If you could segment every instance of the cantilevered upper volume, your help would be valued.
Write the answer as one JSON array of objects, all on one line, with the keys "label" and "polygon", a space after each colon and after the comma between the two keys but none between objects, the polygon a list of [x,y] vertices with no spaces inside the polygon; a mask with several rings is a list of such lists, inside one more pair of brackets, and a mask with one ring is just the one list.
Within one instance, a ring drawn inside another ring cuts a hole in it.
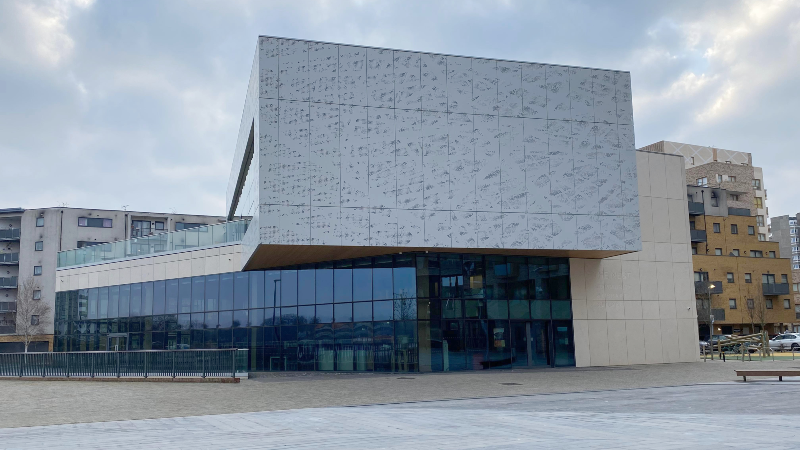
[{"label": "cantilevered upper volume", "polygon": [[405,51],[260,36],[253,65],[227,195],[228,216],[252,216],[253,220],[245,238],[245,267],[255,268],[419,249],[585,257],[604,257],[640,250],[638,191],[629,72],[625,72]]}]

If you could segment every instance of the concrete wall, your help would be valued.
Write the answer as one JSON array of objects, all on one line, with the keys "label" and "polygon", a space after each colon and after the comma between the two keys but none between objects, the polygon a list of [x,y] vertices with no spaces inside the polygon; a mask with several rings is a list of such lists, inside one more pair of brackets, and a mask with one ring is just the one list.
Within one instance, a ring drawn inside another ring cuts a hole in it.
[{"label": "concrete wall", "polygon": [[[237,186],[243,186],[241,209],[250,211],[251,181],[241,179],[246,174],[260,176],[259,215],[248,233],[259,233],[260,244],[394,247],[607,250],[639,250],[638,204],[629,73],[623,72],[391,50],[266,37],[261,37],[248,91],[228,191],[228,209],[234,209]],[[256,140],[251,166],[246,168],[251,129]]]},{"label": "concrete wall", "polygon": [[637,151],[642,237],[642,251],[600,260],[570,259],[571,268],[576,362],[578,367],[696,361],[699,357],[697,320],[693,280],[685,178],[683,161],[677,156]]}]

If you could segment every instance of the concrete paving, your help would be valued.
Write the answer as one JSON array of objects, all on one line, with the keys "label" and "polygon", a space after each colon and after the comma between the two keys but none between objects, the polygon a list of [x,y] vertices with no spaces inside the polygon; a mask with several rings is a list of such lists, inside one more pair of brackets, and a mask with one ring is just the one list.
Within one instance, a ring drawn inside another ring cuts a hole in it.
[{"label": "concrete paving", "polygon": [[792,400],[800,397],[800,382],[727,383],[703,385],[457,400],[450,400],[353,407],[337,407],[190,417],[1,429],[0,448],[168,448],[172,449],[225,448],[374,448],[397,449],[420,448],[454,449],[577,448],[585,449],[616,448],[680,449],[704,446],[711,448],[798,448],[798,414]]},{"label": "concrete paving", "polygon": [[685,385],[736,381],[734,368],[800,368],[800,360],[772,362],[714,362],[582,369],[578,368],[450,373],[444,374],[384,374],[280,373],[263,378],[244,380],[238,384],[124,383],[115,383],[0,380],[0,429],[18,427],[61,424],[193,416],[296,409],[395,403],[417,401],[490,397]]}]

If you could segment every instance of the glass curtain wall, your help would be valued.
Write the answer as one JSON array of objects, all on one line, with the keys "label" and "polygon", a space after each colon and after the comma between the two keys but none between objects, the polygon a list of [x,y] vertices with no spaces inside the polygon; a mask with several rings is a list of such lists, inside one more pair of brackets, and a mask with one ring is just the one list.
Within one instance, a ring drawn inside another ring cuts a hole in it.
[{"label": "glass curtain wall", "polygon": [[568,259],[559,258],[409,253],[288,267],[272,270],[229,273],[57,293],[56,305],[56,351],[88,351],[108,349],[108,334],[127,333],[127,349],[250,348],[250,371],[360,371],[411,372],[478,370],[497,368],[574,365],[574,358]]}]

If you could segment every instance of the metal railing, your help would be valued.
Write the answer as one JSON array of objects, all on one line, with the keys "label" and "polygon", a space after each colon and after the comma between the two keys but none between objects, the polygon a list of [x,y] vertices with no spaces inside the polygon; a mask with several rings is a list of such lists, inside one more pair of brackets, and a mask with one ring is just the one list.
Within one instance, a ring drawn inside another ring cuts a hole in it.
[{"label": "metal railing", "polygon": [[13,229],[0,229],[0,240],[20,240],[20,229],[16,229],[12,228]]},{"label": "metal railing", "polygon": [[18,251],[13,253],[0,253],[0,264],[18,264],[19,262],[19,255]]},{"label": "metal railing", "polygon": [[746,208],[739,208],[729,207],[728,209],[728,213],[729,215],[742,216],[750,216],[751,214],[751,210]]},{"label": "metal railing", "polygon": [[231,243],[241,241],[248,227],[250,219],[229,222],[140,237],[117,242],[100,244],[61,252],[58,253],[57,267],[60,268],[78,265],[98,263],[131,257],[144,256],[151,254]]},{"label": "metal railing", "polygon": [[247,349],[219,349],[215,350],[155,350],[133,351],[61,352],[23,353],[12,353],[0,354],[0,377],[47,377],[76,378],[167,377],[232,377],[247,372]]},{"label": "metal railing", "polygon": [[16,310],[17,303],[15,302],[8,302],[2,301],[4,302],[0,302],[0,312],[15,312]]},{"label": "metal railing", "polygon": [[704,204],[700,202],[688,202],[688,206],[689,214],[692,215],[703,215],[705,212],[704,208]]},{"label": "metal railing", "polygon": [[15,334],[16,330],[15,326],[0,326],[0,335],[5,334]]},{"label": "metal railing", "polygon": [[707,232],[704,230],[690,230],[691,242],[706,242],[707,240]]},{"label": "metal railing", "polygon": [[[723,293],[723,287],[721,281],[695,281],[695,293],[698,295],[715,294],[719,294]],[[713,288],[710,286],[714,286]]]},{"label": "metal railing", "polygon": [[16,288],[17,286],[17,281],[19,279],[15,276],[13,277],[0,277],[0,288]]},{"label": "metal railing", "polygon": [[776,295],[789,295],[790,287],[788,283],[762,283],[763,295],[769,295],[773,296]]}]

